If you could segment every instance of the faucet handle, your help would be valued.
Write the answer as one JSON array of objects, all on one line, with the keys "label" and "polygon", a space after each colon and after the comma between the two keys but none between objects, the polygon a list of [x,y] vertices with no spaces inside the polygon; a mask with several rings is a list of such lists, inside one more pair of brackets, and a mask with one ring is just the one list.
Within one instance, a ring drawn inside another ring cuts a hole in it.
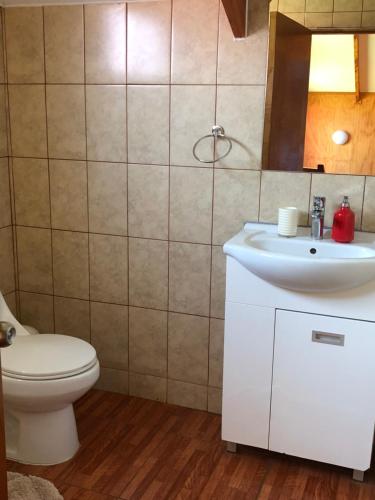
[{"label": "faucet handle", "polygon": [[323,196],[314,196],[313,199],[313,210],[315,211],[319,211],[323,212],[325,210],[325,206],[326,198]]}]

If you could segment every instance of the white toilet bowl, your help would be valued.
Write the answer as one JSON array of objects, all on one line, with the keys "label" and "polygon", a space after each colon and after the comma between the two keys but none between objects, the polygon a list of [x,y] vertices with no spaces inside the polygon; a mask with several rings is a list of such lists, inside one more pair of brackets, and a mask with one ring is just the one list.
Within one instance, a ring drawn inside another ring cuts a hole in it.
[{"label": "white toilet bowl", "polygon": [[16,337],[12,346],[2,350],[2,377],[4,397],[7,458],[24,463],[43,465],[50,465],[63,462],[73,457],[79,447],[75,418],[72,404],[92,387],[99,377],[99,365],[94,348],[83,340],[67,336],[51,334],[32,335],[12,316],[0,292],[0,321],[7,321],[16,328]]}]

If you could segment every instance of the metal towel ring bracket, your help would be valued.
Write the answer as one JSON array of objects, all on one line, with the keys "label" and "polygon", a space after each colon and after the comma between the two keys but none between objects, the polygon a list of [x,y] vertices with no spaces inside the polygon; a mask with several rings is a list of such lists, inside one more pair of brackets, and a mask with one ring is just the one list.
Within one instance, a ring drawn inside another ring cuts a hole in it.
[{"label": "metal towel ring bracket", "polygon": [[[224,128],[218,125],[212,126],[211,134],[206,135],[201,138],[197,140],[193,147],[193,155],[195,159],[202,163],[215,163],[225,158],[230,152],[232,148],[232,142],[230,138],[225,135]],[[217,139],[225,139],[228,143],[228,148],[226,152],[221,156],[213,160],[204,160],[199,157],[196,153],[197,146],[206,138],[212,138]]]}]

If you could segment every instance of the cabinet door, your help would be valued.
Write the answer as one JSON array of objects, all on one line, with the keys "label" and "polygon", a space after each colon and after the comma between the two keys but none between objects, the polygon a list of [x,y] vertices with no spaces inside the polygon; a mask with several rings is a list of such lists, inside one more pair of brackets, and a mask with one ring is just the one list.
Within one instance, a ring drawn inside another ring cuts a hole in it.
[{"label": "cabinet door", "polygon": [[276,451],[314,460],[326,462],[365,471],[370,465],[374,429],[375,411],[375,323],[284,311],[277,311],[276,318],[270,437],[270,449]]},{"label": "cabinet door", "polygon": [[268,449],[269,420],[272,376],[272,365],[275,309],[226,302],[224,357],[223,404],[222,436],[224,440]]}]

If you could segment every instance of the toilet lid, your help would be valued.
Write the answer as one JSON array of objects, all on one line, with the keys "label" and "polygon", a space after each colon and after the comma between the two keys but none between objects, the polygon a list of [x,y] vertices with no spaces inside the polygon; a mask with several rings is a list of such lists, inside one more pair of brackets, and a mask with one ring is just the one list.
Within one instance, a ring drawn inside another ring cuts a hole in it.
[{"label": "toilet lid", "polygon": [[2,360],[2,371],[4,375],[15,378],[30,379],[36,380],[43,379],[52,379],[63,378],[79,374],[94,366],[97,360],[95,350],[89,343],[77,338],[55,334],[39,334],[35,335],[20,336],[16,337],[13,344],[1,352]]}]

